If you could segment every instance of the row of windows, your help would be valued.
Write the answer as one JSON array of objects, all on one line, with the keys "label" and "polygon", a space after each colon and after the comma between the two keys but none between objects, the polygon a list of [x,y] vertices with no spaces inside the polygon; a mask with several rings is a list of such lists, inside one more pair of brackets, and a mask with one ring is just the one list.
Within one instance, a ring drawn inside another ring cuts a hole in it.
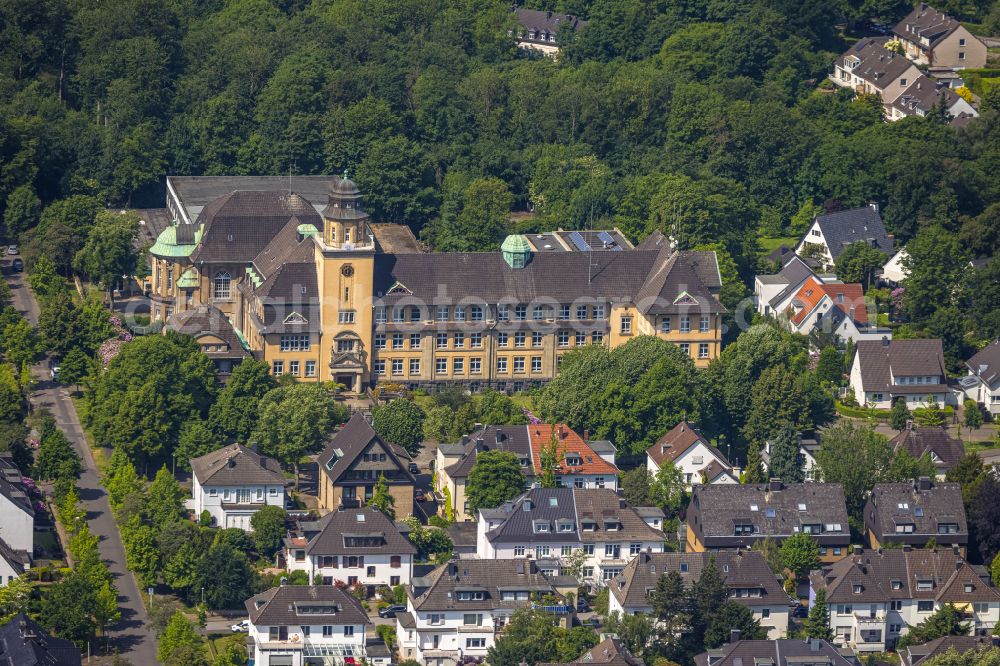
[{"label": "row of windows", "polygon": [[[683,333],[691,332],[692,328],[692,316],[686,315],[678,315],[678,325],[676,330]],[[669,333],[673,331],[673,317],[667,316],[659,319],[658,326],[660,332]],[[700,315],[698,323],[698,331],[703,333],[710,331],[710,315]]]},{"label": "row of windows", "polygon": [[[304,372],[301,376],[306,377],[316,377],[316,361],[310,360],[304,361]],[[285,370],[286,366],[284,361],[272,361],[272,372],[274,376],[281,376],[286,374]],[[300,376],[300,361],[297,360],[287,362],[287,374],[294,376]]]},{"label": "row of windows", "polygon": [[280,335],[280,350],[283,352],[298,351],[309,351],[311,345],[310,336],[307,334],[303,335]]},{"label": "row of windows", "polygon": [[[555,555],[562,557],[570,557],[575,550],[580,551],[586,556],[594,556],[596,547],[592,544],[585,544],[581,547],[575,547],[571,545],[565,545],[554,547],[547,545],[538,545],[534,547],[534,556],[538,558],[549,557]],[[604,557],[614,559],[620,559],[623,546],[619,544],[605,544],[604,551]],[[629,543],[629,556],[636,556],[642,552],[643,543]],[[513,557],[524,557],[529,547],[518,545],[513,548]]]},{"label": "row of windows", "polygon": [[[460,375],[465,374],[467,368],[469,374],[474,375],[482,374],[482,357],[463,358],[436,358],[434,365],[434,375],[447,375],[450,367],[452,375]],[[375,375],[385,376],[388,369],[393,377],[402,377],[407,370],[410,376],[419,376],[421,372],[421,359],[382,359],[377,359],[372,362]],[[530,373],[541,373],[543,368],[541,356],[526,357],[522,356],[510,357],[497,357],[496,362],[496,372],[506,374],[511,366],[514,373],[525,373],[530,366]]]},{"label": "row of windows", "polygon": [[[422,346],[422,335],[418,333],[407,334],[397,333],[390,334],[376,333],[373,339],[374,349],[379,350],[390,348],[394,350],[420,350]],[[483,348],[483,333],[453,333],[437,333],[434,338],[435,349],[463,349],[467,347],[475,349]],[[545,335],[541,332],[532,332],[529,338],[527,331],[519,331],[514,333],[496,332],[497,346],[501,348],[528,348],[542,348]],[[571,338],[577,347],[588,344],[588,333],[581,331],[571,335],[571,331],[561,330],[556,333],[558,347],[569,347]],[[603,344],[604,332],[597,331],[589,334],[591,344]]]},{"label": "row of windows", "polygon": [[[573,319],[582,320],[602,320],[606,318],[607,306],[603,304],[587,305],[532,306],[529,311],[529,305],[519,304],[514,306],[506,305],[497,305],[494,311],[497,321],[527,321],[530,315],[532,320],[541,321],[548,319],[556,319],[566,321]],[[463,306],[434,306],[434,321],[449,322],[483,321],[489,314],[490,308],[477,305]],[[392,309],[392,321],[396,323],[408,322],[420,322],[425,320],[424,309],[419,306],[397,306]],[[387,310],[385,306],[376,306],[375,311],[375,320],[378,324],[387,322]]]}]

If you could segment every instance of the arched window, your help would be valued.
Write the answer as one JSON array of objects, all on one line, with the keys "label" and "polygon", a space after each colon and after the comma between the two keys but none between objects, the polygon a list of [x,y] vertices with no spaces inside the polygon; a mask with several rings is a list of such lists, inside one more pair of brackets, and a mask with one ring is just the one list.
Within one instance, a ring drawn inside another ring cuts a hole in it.
[{"label": "arched window", "polygon": [[227,299],[231,298],[231,273],[224,271],[220,271],[215,274],[213,280],[213,299]]}]

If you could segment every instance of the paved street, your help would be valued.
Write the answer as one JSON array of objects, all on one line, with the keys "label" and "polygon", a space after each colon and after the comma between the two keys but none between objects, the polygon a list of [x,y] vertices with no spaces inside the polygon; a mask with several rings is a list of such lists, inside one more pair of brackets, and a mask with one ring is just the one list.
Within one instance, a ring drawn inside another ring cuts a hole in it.
[{"label": "paved street", "polygon": [[[119,532],[115,523],[91,453],[74,407],[65,389],[49,381],[47,366],[39,365],[34,368],[34,375],[39,382],[31,397],[33,409],[45,407],[50,410],[58,423],[83,459],[85,468],[77,484],[79,495],[87,509],[87,518],[91,531],[100,538],[99,549],[103,560],[108,564],[119,592],[119,606],[123,619],[111,630],[111,640],[121,654],[138,666],[156,663],[156,644],[154,635],[147,627],[147,615],[135,579],[126,567],[124,550]],[[37,324],[39,311],[37,303],[24,281],[24,273],[8,277],[8,282],[14,293],[14,305],[33,324]]]}]

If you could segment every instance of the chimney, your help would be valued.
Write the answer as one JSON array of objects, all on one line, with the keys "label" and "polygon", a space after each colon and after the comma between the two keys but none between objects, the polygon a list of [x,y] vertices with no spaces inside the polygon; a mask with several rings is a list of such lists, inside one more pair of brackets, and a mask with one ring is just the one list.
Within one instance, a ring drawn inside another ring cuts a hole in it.
[{"label": "chimney", "polygon": [[883,347],[889,347],[890,345],[890,341],[888,337],[887,336],[883,336],[881,341]]},{"label": "chimney", "polygon": [[816,638],[810,638],[810,652],[819,652],[821,646],[820,639]]},{"label": "chimney", "polygon": [[769,479],[768,486],[768,491],[774,492],[782,490],[782,483],[780,478],[773,477]]},{"label": "chimney", "polygon": [[958,558],[955,562],[955,567],[956,571],[960,571],[964,566],[964,561],[962,558]]},{"label": "chimney", "polygon": [[918,480],[918,490],[927,491],[931,489],[931,482],[929,477],[925,476],[921,476]]},{"label": "chimney", "polygon": [[583,429],[583,438],[584,442],[589,441],[589,429],[585,429],[584,431]]},{"label": "chimney", "polygon": [[730,643],[738,643],[741,639],[741,631],[738,629],[731,629],[730,634]]}]

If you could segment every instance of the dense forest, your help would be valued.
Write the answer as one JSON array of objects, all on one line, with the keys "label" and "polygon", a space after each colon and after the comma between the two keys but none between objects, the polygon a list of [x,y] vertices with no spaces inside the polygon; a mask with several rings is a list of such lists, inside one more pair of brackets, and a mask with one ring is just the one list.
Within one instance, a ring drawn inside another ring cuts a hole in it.
[{"label": "dense forest", "polygon": [[[960,238],[961,254],[991,257],[1000,239],[1000,136],[994,99],[985,99],[983,118],[961,131],[937,116],[885,124],[878,103],[820,85],[838,52],[873,22],[891,23],[910,9],[896,0],[535,0],[527,5],[574,13],[590,21],[584,30],[562,34],[563,54],[558,60],[530,56],[513,45],[511,4],[497,0],[8,0],[0,4],[0,193],[5,237],[25,243],[26,260],[57,247],[57,268],[67,273],[99,206],[161,207],[165,174],[264,174],[348,172],[360,183],[375,219],[406,223],[437,250],[487,249],[510,228],[510,209],[536,212],[522,228],[616,225],[637,241],[655,228],[671,232],[685,248],[711,244],[729,254],[720,259],[746,282],[757,265],[760,238],[795,234],[820,209],[879,203],[890,232],[905,243],[926,227]],[[947,0],[936,5],[990,31],[1000,25],[1000,6],[988,0]]]}]

